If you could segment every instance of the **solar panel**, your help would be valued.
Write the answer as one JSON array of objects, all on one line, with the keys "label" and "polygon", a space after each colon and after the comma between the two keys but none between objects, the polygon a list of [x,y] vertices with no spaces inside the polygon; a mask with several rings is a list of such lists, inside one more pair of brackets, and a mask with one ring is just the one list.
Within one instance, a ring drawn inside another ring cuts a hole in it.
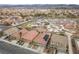
[{"label": "solar panel", "polygon": [[46,34],[43,39],[46,41],[47,41],[49,37],[50,36]]}]

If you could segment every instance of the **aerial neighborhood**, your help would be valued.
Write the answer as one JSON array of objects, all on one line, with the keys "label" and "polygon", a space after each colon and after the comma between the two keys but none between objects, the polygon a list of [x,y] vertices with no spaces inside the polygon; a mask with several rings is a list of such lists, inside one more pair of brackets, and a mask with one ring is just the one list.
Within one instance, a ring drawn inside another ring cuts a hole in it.
[{"label": "aerial neighborhood", "polygon": [[43,54],[43,53],[46,54],[78,54],[79,52],[79,9],[35,9],[19,8],[0,8],[0,40],[5,41],[10,44],[22,47],[23,48],[34,51],[35,52]]}]

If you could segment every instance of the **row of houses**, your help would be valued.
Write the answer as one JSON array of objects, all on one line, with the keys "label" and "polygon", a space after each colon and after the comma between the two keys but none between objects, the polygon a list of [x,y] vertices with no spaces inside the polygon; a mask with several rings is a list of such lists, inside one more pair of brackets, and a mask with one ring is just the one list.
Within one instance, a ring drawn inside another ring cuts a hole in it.
[{"label": "row of houses", "polygon": [[[19,41],[20,42],[24,42],[30,44],[28,45],[32,47],[30,48],[36,49],[40,48],[40,50],[44,51],[47,45],[48,46],[51,48],[52,45],[52,48],[56,48],[56,50],[61,51],[62,51],[66,52],[67,48],[67,37],[66,36],[62,36],[55,33],[51,33],[49,32],[44,28],[35,28],[31,30],[28,30],[24,28],[19,29],[15,27],[13,28],[11,28],[4,31],[5,36],[6,35],[9,35],[8,39],[11,40],[17,40],[17,43]],[[50,42],[48,45],[49,40]],[[52,49],[52,51],[53,51],[53,50]]]},{"label": "row of houses", "polygon": [[0,24],[9,25],[13,25],[18,23],[23,22],[26,20],[21,18],[23,17],[17,16],[9,16],[9,17],[1,19],[0,20]]}]

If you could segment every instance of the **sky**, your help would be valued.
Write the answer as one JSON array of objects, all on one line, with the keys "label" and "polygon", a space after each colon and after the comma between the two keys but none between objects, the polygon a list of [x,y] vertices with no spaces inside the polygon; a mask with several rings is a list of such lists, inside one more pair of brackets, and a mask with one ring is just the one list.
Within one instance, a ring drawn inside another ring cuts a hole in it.
[{"label": "sky", "polygon": [[78,4],[79,6],[79,0],[0,0],[0,4]]}]

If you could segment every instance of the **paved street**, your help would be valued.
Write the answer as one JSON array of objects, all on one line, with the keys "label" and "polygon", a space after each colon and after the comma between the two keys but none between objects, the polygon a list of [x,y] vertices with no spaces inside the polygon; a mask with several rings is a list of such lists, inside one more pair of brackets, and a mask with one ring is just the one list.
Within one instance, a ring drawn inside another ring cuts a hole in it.
[{"label": "paved street", "polygon": [[0,54],[35,54],[37,53],[30,50],[19,47],[8,43],[3,41],[0,41]]}]

